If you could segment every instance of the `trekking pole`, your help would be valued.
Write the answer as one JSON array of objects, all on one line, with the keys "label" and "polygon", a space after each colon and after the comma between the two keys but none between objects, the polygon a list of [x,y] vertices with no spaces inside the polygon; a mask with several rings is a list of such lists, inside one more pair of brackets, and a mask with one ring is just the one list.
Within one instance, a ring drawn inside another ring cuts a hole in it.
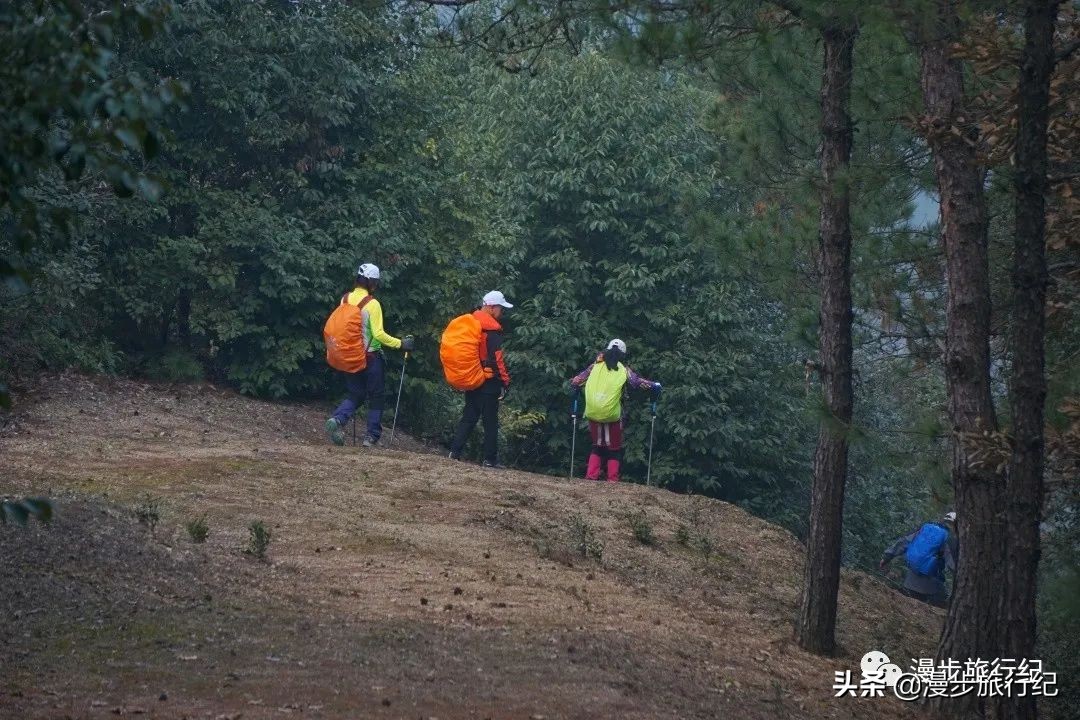
[{"label": "trekking pole", "polygon": [[352,420],[352,446],[355,447],[356,445],[356,416],[355,411]]},{"label": "trekking pole", "polygon": [[651,469],[654,439],[655,423],[657,415],[657,403],[658,395],[654,395],[651,405],[651,421],[649,441],[649,446],[647,470],[647,486],[651,486]]},{"label": "trekking pole", "polygon": [[572,420],[572,437],[570,463],[569,477],[572,479],[574,475],[574,463],[576,447],[576,431],[578,399],[578,394],[575,392],[572,408],[572,412],[571,416]]},{"label": "trekking pole", "polygon": [[410,353],[407,350],[404,354],[399,386],[395,407],[394,419],[392,425],[391,435],[387,445],[388,449],[392,445],[394,438],[398,416],[405,372],[406,363]]}]

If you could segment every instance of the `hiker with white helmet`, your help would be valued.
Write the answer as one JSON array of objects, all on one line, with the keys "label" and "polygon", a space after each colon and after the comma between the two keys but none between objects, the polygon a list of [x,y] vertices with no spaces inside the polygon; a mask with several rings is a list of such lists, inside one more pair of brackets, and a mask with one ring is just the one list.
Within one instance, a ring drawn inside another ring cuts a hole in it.
[{"label": "hiker with white helmet", "polygon": [[955,530],[956,512],[950,511],[939,521],[925,523],[915,531],[896,540],[884,553],[879,564],[879,569],[884,571],[893,558],[903,554],[907,565],[907,571],[901,591],[908,596],[938,607],[948,607],[948,599],[944,574],[945,568],[954,573],[957,554],[957,542]]},{"label": "hiker with white helmet", "polygon": [[454,318],[447,327],[440,342],[440,359],[447,382],[456,390],[465,392],[464,412],[452,439],[449,455],[451,459],[460,460],[468,438],[479,420],[483,419],[483,466],[489,468],[501,468],[497,458],[497,443],[499,427],[498,411],[499,405],[509,391],[511,379],[503,355],[503,328],[499,321],[506,309],[514,308],[501,291],[495,290],[485,293],[480,307],[471,312]]},{"label": "hiker with white helmet", "polygon": [[587,463],[586,479],[598,481],[604,468],[609,482],[618,482],[623,451],[622,442],[625,412],[622,400],[628,388],[651,390],[658,394],[661,389],[660,383],[647,380],[622,363],[627,356],[627,345],[620,339],[613,339],[595,361],[570,380],[572,386],[577,392],[584,386],[586,403],[585,416],[589,421],[592,449]]},{"label": "hiker with white helmet", "polygon": [[344,377],[347,395],[324,425],[331,440],[335,445],[344,445],[345,439],[343,430],[360,405],[362,399],[366,399],[368,409],[366,433],[363,442],[364,447],[373,447],[379,442],[382,430],[381,422],[385,398],[385,360],[382,351],[384,347],[410,352],[415,348],[412,336],[399,339],[385,332],[383,321],[383,312],[380,302],[374,296],[381,280],[380,268],[370,263],[363,263],[358,269],[354,290],[344,295],[324,327],[328,363]]}]

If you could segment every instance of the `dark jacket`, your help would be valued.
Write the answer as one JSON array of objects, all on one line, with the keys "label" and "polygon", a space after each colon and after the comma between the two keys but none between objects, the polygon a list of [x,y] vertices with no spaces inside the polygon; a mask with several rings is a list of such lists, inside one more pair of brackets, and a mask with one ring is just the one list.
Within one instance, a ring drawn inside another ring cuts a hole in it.
[{"label": "dark jacket", "polygon": [[503,341],[502,327],[498,321],[488,313],[478,309],[473,314],[480,322],[482,330],[480,350],[481,364],[484,368],[489,368],[494,372],[493,376],[486,380],[478,390],[486,394],[500,394],[510,386],[511,379],[505,363],[502,347]]}]

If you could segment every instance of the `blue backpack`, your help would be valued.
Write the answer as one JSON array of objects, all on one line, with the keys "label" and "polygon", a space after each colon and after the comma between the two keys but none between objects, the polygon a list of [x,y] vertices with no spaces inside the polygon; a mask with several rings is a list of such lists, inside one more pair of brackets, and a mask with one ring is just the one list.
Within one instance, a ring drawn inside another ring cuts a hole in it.
[{"label": "blue backpack", "polygon": [[948,530],[935,523],[926,523],[921,527],[916,536],[908,545],[905,556],[908,567],[919,575],[930,576],[937,575],[941,569],[941,562],[940,551],[948,540],[949,534]]}]

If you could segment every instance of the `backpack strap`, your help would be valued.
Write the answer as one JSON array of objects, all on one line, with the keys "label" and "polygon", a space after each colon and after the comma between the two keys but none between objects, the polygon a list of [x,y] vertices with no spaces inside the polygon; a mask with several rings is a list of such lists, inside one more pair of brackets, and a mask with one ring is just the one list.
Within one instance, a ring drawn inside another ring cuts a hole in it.
[{"label": "backpack strap", "polygon": [[[360,300],[360,301],[357,305],[358,309],[362,311],[365,306],[372,300],[375,298],[370,293]],[[341,299],[340,304],[344,305],[348,303],[348,298],[351,293],[351,291],[344,294]]]},{"label": "backpack strap", "polygon": [[481,337],[480,344],[478,347],[478,351],[483,350],[480,354],[480,364],[483,369],[492,369],[491,367],[492,363],[489,362],[488,339],[489,330],[481,326],[480,339]]},{"label": "backpack strap", "polygon": [[364,341],[364,350],[366,354],[370,356],[372,354],[370,342],[364,339],[363,311],[366,305],[374,299],[374,296],[370,293],[361,299],[357,306],[358,311],[361,315],[361,340]]},{"label": "backpack strap", "polygon": [[[375,298],[371,293],[362,298],[356,306],[359,312],[362,313],[367,304]],[[348,304],[348,298],[351,292],[347,292],[341,298],[340,305]],[[370,354],[370,347],[365,341],[365,352]],[[361,322],[361,333],[363,336],[363,327]]]}]

